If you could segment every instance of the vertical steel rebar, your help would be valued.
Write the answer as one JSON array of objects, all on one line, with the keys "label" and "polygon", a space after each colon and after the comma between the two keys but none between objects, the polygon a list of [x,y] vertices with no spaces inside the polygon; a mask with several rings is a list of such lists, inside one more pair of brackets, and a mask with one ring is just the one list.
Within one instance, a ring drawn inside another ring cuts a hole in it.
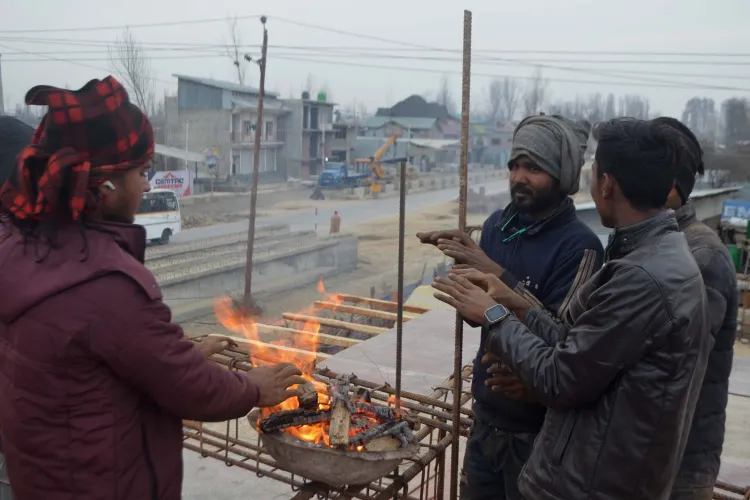
[{"label": "vertical steel rebar", "polygon": [[[471,47],[472,13],[465,9],[463,23],[463,44],[461,118],[461,139],[459,179],[459,201],[458,222],[459,230],[463,232],[466,227],[466,209],[468,166],[468,144],[470,101]],[[455,331],[454,371],[453,404],[453,423],[451,454],[450,499],[454,500],[458,498],[459,482],[459,462],[460,418],[462,379],[463,318],[456,312]]]},{"label": "vertical steel rebar", "polygon": [[397,328],[396,361],[396,374],[395,387],[396,411],[400,410],[402,363],[403,339],[403,324],[404,292],[405,224],[406,182],[406,162],[404,159],[400,165],[399,209],[399,230],[398,253],[397,318],[396,324]]},{"label": "vertical steel rebar", "polygon": [[255,231],[260,152],[261,140],[263,128],[263,110],[267,61],[268,33],[266,27],[266,17],[262,15],[261,20],[263,27],[263,42],[259,64],[260,72],[260,79],[258,95],[257,117],[254,140],[253,159],[253,174],[252,179],[246,260],[243,303],[248,313],[256,309],[252,294],[252,280],[253,258]]}]

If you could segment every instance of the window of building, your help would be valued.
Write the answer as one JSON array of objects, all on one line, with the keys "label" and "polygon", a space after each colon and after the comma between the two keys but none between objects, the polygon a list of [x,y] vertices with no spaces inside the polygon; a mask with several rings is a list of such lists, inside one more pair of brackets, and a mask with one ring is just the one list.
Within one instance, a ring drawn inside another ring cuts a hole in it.
[{"label": "window of building", "polygon": [[309,128],[313,130],[317,130],[318,128],[319,108],[317,107],[311,107],[310,110],[310,121]]},{"label": "window of building", "polygon": [[496,146],[497,146],[501,145],[502,141],[500,138],[491,138],[491,145]]},{"label": "window of building", "polygon": [[339,128],[335,129],[335,138],[338,139],[346,139],[346,136],[347,132],[346,128]]},{"label": "window of building", "polygon": [[245,135],[252,135],[255,129],[256,124],[249,120],[243,120],[243,130]]},{"label": "window of building", "polygon": [[265,140],[270,141],[274,140],[274,122],[272,121],[267,121],[265,125]]}]

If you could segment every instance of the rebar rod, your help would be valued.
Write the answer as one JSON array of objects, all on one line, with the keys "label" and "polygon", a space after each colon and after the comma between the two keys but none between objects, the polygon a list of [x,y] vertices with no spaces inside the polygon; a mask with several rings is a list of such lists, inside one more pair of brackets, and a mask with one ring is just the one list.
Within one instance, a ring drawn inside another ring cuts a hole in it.
[{"label": "rebar rod", "polygon": [[[468,165],[468,147],[470,103],[471,40],[472,20],[472,13],[465,9],[463,24],[462,102],[461,117],[461,140],[459,186],[458,221],[459,231],[463,232],[466,227],[466,216]],[[451,458],[451,470],[449,499],[458,500],[459,466],[460,417],[463,356],[463,319],[457,311],[455,323],[454,377],[453,402],[453,424]]]},{"label": "rebar rod", "polygon": [[405,219],[406,187],[406,162],[404,159],[400,166],[399,213],[398,267],[397,302],[396,339],[396,352],[395,397],[396,398],[395,405],[397,411],[400,409],[402,368],[403,336],[404,282],[404,267]]}]

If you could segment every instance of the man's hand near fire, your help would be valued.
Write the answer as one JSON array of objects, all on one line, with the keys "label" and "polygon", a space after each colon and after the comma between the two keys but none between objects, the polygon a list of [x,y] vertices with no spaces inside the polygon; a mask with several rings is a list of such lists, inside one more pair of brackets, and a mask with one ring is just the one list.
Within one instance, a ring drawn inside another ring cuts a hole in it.
[{"label": "man's hand near fire", "polygon": [[218,336],[209,336],[195,346],[196,348],[203,353],[206,359],[215,354],[218,354],[230,347],[236,347],[237,343],[232,340],[228,337]]},{"label": "man's hand near fire", "polygon": [[464,269],[474,269],[482,272],[499,276],[503,273],[503,267],[496,263],[485,254],[468,234],[457,229],[453,230],[445,230],[417,233],[417,236],[422,243],[434,245],[448,257],[453,259],[457,263],[453,268]]},{"label": "man's hand near fire", "polygon": [[292,397],[299,395],[299,390],[289,388],[292,386],[303,384],[307,381],[302,377],[302,371],[291,363],[280,363],[275,365],[256,367],[247,372],[247,376],[253,384],[257,385],[259,392],[259,397],[258,406],[262,408],[275,406]]},{"label": "man's hand near fire", "polygon": [[512,290],[495,275],[478,271],[474,269],[453,269],[447,277],[437,277],[431,286],[440,292],[433,294],[437,299],[455,308],[465,319],[481,325],[484,321],[484,312],[497,303],[501,304],[522,319],[529,308],[528,302]]},{"label": "man's hand near fire", "polygon": [[[524,317],[529,308],[528,302],[512,290],[495,275],[481,272],[474,269],[459,269],[451,271],[448,277],[437,277],[431,286],[440,292],[433,294],[437,299],[453,307],[467,320],[480,324],[484,322],[484,312],[497,303],[502,304],[520,318]],[[494,391],[500,392],[510,399],[527,402],[533,402],[534,398],[519,379],[506,367],[501,365],[498,359],[487,354],[482,358],[482,363],[491,363],[487,371],[490,376],[485,383]]]}]

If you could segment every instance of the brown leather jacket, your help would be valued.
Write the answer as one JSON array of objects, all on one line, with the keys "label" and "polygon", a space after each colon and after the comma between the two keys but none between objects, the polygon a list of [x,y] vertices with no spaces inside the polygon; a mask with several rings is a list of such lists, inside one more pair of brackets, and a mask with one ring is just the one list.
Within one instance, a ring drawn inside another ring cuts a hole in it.
[{"label": "brown leather jacket", "polygon": [[711,345],[703,280],[683,234],[679,232],[673,212],[666,211],[640,223],[616,229],[605,252],[605,264],[575,295],[562,324],[543,312],[531,310],[524,324],[512,316],[490,330],[486,350],[497,356],[517,374],[549,410],[531,456],[519,477],[519,487],[524,497],[537,500],[600,500],[667,499],[685,448]]}]

